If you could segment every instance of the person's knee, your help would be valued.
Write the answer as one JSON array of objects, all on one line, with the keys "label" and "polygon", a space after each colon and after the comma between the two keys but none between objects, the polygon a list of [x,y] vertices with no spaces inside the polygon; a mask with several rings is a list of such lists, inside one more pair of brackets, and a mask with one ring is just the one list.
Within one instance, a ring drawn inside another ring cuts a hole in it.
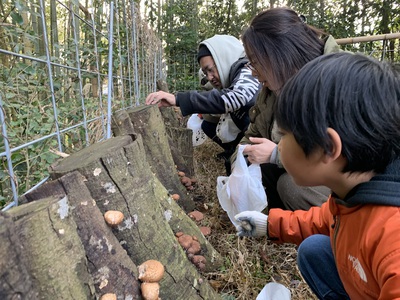
[{"label": "person's knee", "polygon": [[320,252],[319,249],[318,251],[321,240],[321,236],[319,235],[312,235],[304,240],[299,246],[298,249],[298,263],[304,260],[307,261],[311,258],[312,259]]},{"label": "person's knee", "polygon": [[298,248],[298,252],[297,261],[299,265],[304,262],[308,263],[313,262],[318,264],[317,258],[329,256],[331,249],[330,240],[329,236],[324,235],[320,234],[316,234],[308,237],[300,244]]},{"label": "person's knee", "polygon": [[297,264],[303,277],[312,290],[318,297],[320,299],[349,299],[344,288],[337,270],[329,236],[320,234],[316,234],[308,237],[301,243],[298,249]]}]

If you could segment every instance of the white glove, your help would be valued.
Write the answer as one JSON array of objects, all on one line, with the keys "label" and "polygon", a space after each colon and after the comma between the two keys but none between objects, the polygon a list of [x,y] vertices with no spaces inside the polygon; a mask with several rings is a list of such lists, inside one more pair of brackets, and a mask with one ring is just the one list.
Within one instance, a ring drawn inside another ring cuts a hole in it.
[{"label": "white glove", "polygon": [[243,236],[256,237],[267,236],[267,224],[268,216],[260,212],[256,211],[245,211],[235,215],[235,219],[241,224],[236,227],[238,237],[239,236]]}]

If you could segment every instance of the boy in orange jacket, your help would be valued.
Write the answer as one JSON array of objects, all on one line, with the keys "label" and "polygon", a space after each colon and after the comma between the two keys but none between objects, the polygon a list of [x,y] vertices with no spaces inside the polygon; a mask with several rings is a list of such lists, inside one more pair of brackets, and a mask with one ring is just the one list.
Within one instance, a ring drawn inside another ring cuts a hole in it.
[{"label": "boy in orange jacket", "polygon": [[400,77],[389,65],[360,54],[336,53],[317,58],[306,65],[285,85],[280,95],[276,109],[276,118],[283,136],[278,145],[281,160],[285,168],[298,185],[307,186],[326,185],[333,191],[328,201],[320,207],[313,207],[308,211],[287,211],[271,209],[268,216],[254,211],[243,212],[235,216],[241,225],[237,226],[238,236],[265,236],[280,243],[289,242],[299,245],[297,263],[305,280],[319,299],[400,299]]}]

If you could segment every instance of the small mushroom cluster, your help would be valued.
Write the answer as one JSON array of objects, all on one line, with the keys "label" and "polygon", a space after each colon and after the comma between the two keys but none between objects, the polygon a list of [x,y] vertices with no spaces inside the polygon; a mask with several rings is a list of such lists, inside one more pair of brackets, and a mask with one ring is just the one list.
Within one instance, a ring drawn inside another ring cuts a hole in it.
[{"label": "small mushroom cluster", "polygon": [[180,178],[181,183],[185,186],[188,191],[192,191],[194,189],[194,185],[197,183],[197,179],[193,178],[190,178],[186,176],[185,172],[181,171],[178,171],[178,175]]},{"label": "small mushroom cluster", "polygon": [[201,251],[201,246],[196,236],[191,236],[182,232],[178,232],[177,231],[176,236],[180,245],[185,249],[187,256],[191,261],[198,269],[202,271],[205,269],[206,261],[205,257],[201,255],[199,255]]},{"label": "small mushroom cluster", "polygon": [[142,295],[144,300],[161,300],[159,297],[159,291],[160,287],[159,282],[162,278],[164,274],[164,267],[162,263],[156,260],[147,260],[137,267],[139,272],[138,279],[142,281],[141,287]]},{"label": "small mushroom cluster", "polygon": [[[189,217],[196,222],[200,222],[204,218],[204,214],[199,211],[196,210],[189,213],[188,214]],[[199,226],[199,228],[203,235],[206,236],[212,233],[210,227],[204,226]]]}]

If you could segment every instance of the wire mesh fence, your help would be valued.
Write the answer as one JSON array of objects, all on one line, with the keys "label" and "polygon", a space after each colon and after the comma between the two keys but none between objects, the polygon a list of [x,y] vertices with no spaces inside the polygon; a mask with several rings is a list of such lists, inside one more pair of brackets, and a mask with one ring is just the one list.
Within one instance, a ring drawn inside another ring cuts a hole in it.
[{"label": "wire mesh fence", "polygon": [[4,22],[0,28],[0,120],[1,124],[0,153],[3,167],[0,171],[0,208],[7,209],[18,204],[18,196],[47,179],[47,168],[57,158],[110,137],[110,125],[112,112],[141,104],[148,93],[156,90],[157,79],[163,76],[161,42],[142,19],[134,1],[124,1],[105,3],[89,9],[71,1],[67,7],[62,1],[40,0],[37,5],[30,1],[10,3],[2,6],[4,14],[1,18]]},{"label": "wire mesh fence", "polygon": [[166,66],[168,66],[167,75],[168,73],[166,80],[168,84],[169,90],[175,92],[179,91],[194,90],[198,90],[201,88],[199,76],[199,71],[200,67],[197,60],[197,54],[187,53],[182,53],[169,57],[165,57]]}]

